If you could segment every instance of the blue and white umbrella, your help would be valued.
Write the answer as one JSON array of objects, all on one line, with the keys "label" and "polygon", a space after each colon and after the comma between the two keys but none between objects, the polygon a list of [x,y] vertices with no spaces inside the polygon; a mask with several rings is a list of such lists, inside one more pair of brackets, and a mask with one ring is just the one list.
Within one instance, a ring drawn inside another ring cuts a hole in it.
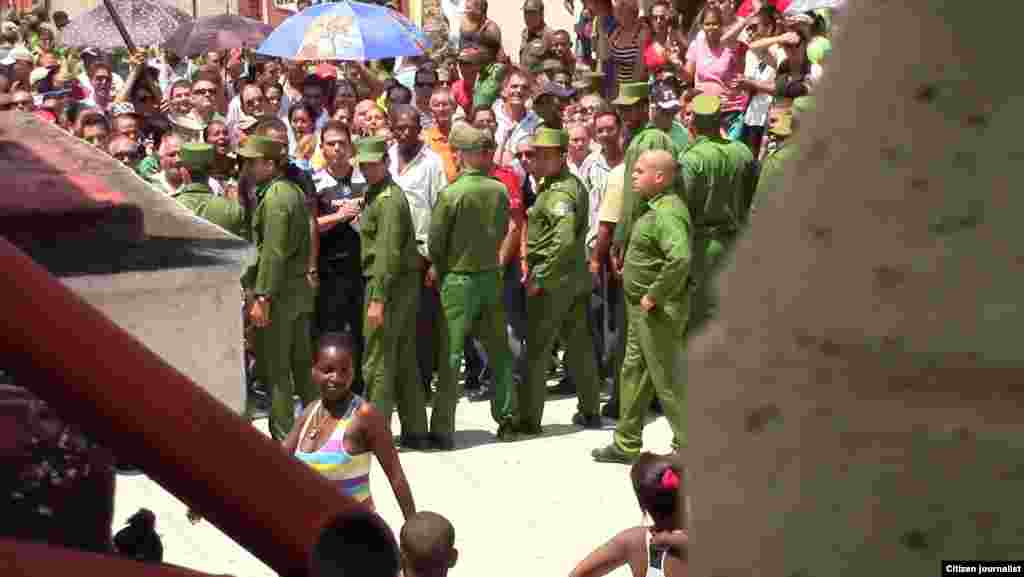
[{"label": "blue and white umbrella", "polygon": [[290,17],[278,26],[259,47],[257,53],[295,60],[356,60],[360,61],[421,54],[431,45],[425,34],[402,14],[386,7],[354,1],[344,1],[314,5]]}]

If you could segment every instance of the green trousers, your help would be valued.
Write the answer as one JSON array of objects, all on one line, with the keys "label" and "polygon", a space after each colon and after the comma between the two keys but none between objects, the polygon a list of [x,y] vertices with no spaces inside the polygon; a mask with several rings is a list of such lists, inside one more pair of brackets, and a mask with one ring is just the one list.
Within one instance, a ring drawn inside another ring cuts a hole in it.
[{"label": "green trousers", "polygon": [[[515,422],[515,392],[512,383],[512,359],[506,334],[506,323],[503,299],[504,279],[502,270],[473,273],[449,273],[445,275],[442,286],[441,295],[448,330],[449,356],[447,363],[452,371],[458,371],[463,358],[465,338],[468,334],[474,334],[481,340],[485,348],[494,379],[494,396],[491,402],[492,417],[499,424]],[[430,430],[435,433],[452,432],[454,425],[455,404],[461,390],[452,395],[443,395],[439,389],[434,399]]]},{"label": "green trousers", "polygon": [[276,440],[283,440],[292,429],[295,409],[293,397],[296,393],[305,405],[319,398],[319,392],[312,382],[312,351],[310,336],[310,315],[306,313],[295,315],[276,314],[271,304],[271,323],[266,327],[256,329],[254,343],[259,375],[271,391],[271,409],[269,423],[270,435]]},{"label": "green trousers", "polygon": [[527,298],[527,375],[519,394],[520,424],[526,430],[540,428],[546,393],[547,374],[554,344],[557,339],[565,345],[569,371],[575,381],[579,400],[578,411],[586,416],[598,414],[599,392],[598,373],[591,333],[588,326],[586,309],[589,305],[590,292],[560,289]]},{"label": "green trousers", "polygon": [[[396,290],[384,308],[384,319],[382,325],[372,329],[364,322],[363,376],[368,398],[382,415],[390,428],[392,412],[397,407],[403,435],[425,435],[427,431],[425,396],[417,365],[416,344],[416,321],[420,290],[420,272],[413,271],[401,275],[396,282]],[[367,291],[365,303],[368,309],[371,302]]]},{"label": "green trousers", "polygon": [[619,450],[635,456],[642,450],[642,431],[655,391],[674,434],[673,448],[685,448],[688,443],[686,432],[685,331],[686,321],[678,315],[667,314],[660,307],[646,313],[638,304],[628,303],[628,330],[625,356],[620,377],[620,416],[614,435],[614,443]]},{"label": "green trousers", "polygon": [[[438,288],[424,288],[421,293],[420,307],[429,306],[432,310],[427,316],[430,325],[427,334],[433,346],[430,349],[432,356],[429,365],[436,368],[435,390],[432,399],[432,408],[430,422],[430,432],[438,434],[451,434],[454,430],[454,414],[456,402],[461,393],[457,376],[458,367],[452,368],[449,362],[449,332],[447,319],[443,307],[443,296]],[[424,301],[431,298],[430,304]],[[419,318],[423,321],[422,313]],[[423,335],[422,331],[418,334]]]}]

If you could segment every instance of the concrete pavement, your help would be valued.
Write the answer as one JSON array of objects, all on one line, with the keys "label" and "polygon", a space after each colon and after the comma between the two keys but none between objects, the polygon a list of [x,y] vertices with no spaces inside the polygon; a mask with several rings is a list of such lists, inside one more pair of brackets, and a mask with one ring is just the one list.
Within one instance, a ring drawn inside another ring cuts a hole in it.
[{"label": "concrete pavement", "polygon": [[[628,466],[594,463],[588,452],[611,441],[612,421],[601,431],[582,430],[569,424],[576,407],[576,397],[549,400],[544,411],[545,436],[512,443],[495,443],[488,403],[459,401],[455,452],[401,452],[401,460],[412,487],[418,510],[434,510],[453,521],[460,558],[453,576],[519,577],[523,575],[565,575],[589,552],[622,529],[641,523],[641,515],[628,479]],[[276,574],[206,521],[194,526],[186,519],[186,507],[146,476],[118,476],[114,531],[121,529],[125,520],[142,506],[155,511],[158,531],[164,541],[165,562],[211,573],[248,577],[271,577]],[[380,466],[374,462],[371,478],[372,493],[380,513],[397,535],[402,523],[402,515]],[[645,448],[657,452],[670,451],[671,431],[666,421],[660,417],[645,429]],[[628,567],[612,573],[616,577],[629,576]],[[255,422],[265,432],[266,420]]]}]

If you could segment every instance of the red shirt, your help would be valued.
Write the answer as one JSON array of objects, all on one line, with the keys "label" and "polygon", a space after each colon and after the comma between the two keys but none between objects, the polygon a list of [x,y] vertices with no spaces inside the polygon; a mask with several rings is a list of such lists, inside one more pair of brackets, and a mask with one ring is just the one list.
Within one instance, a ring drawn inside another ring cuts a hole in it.
[{"label": "red shirt", "polygon": [[460,78],[452,84],[451,91],[452,95],[456,102],[465,112],[468,117],[472,113],[473,93],[473,86],[467,86],[465,80]]},{"label": "red shirt", "polygon": [[511,217],[517,220],[525,218],[523,203],[522,193],[518,177],[511,168],[502,166],[495,166],[492,170],[491,176],[496,178],[504,184],[508,191],[508,197]]}]

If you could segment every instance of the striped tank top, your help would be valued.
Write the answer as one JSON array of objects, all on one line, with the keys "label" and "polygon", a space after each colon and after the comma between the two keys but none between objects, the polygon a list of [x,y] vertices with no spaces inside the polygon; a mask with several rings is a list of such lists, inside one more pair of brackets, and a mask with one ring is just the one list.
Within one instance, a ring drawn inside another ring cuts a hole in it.
[{"label": "striped tank top", "polygon": [[642,26],[638,26],[630,38],[626,39],[621,38],[623,30],[619,29],[612,33],[609,45],[609,55],[615,67],[615,77],[618,85],[638,80],[635,68],[641,51],[640,43],[643,32]]},{"label": "striped tank top", "polygon": [[[346,431],[356,412],[364,401],[360,396],[354,394],[352,400],[343,417],[339,420],[329,438],[321,448],[314,452],[305,452],[297,448],[294,456],[306,463],[330,481],[336,483],[342,493],[360,502],[367,501],[370,497],[369,477],[371,462],[371,452],[366,452],[356,455],[351,455],[345,450],[343,441]],[[322,406],[322,402],[317,400],[317,405],[303,426],[301,432],[299,446],[306,435],[310,422],[316,418]]]}]

